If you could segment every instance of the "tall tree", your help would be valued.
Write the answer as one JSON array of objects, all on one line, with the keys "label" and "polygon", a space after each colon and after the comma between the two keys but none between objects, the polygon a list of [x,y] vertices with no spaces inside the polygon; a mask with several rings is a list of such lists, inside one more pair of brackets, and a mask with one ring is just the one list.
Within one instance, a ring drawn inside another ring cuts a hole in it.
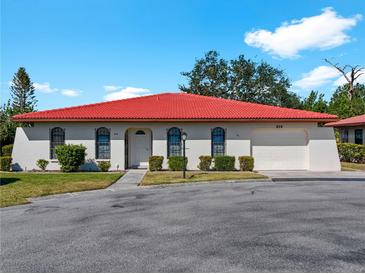
[{"label": "tall tree", "polygon": [[300,99],[296,94],[289,91],[290,83],[284,72],[281,70],[272,66],[265,62],[258,63],[246,58],[242,54],[236,59],[227,61],[219,57],[219,53],[215,51],[210,51],[202,58],[197,60],[192,70],[188,72],[182,72],[182,75],[186,77],[188,81],[188,85],[179,85],[179,88],[184,92],[239,100],[266,104],[278,106],[291,107],[300,107]]},{"label": "tall tree", "polygon": [[351,65],[346,65],[342,66],[337,63],[336,64],[332,63],[329,59],[325,59],[325,61],[341,73],[347,82],[348,96],[350,100],[351,100],[354,94],[355,88],[355,82],[359,77],[365,73],[365,67],[362,67],[358,65],[353,66]]},{"label": "tall tree", "polygon": [[328,111],[328,104],[326,100],[325,102],[324,95],[324,94],[317,91],[311,91],[308,97],[304,98],[302,102],[302,107],[303,109],[312,111],[324,113]]},{"label": "tall tree", "polygon": [[351,100],[348,96],[348,84],[346,84],[337,88],[332,97],[329,103],[329,113],[335,114],[341,118],[348,118],[354,116],[361,115],[365,113],[365,85],[361,84],[356,84],[354,87],[354,94]]},{"label": "tall tree", "polygon": [[34,90],[35,90],[32,82],[24,67],[20,67],[14,75],[11,86],[10,86],[12,101],[12,106],[14,113],[24,113],[34,111],[36,106],[37,101],[35,97]]}]

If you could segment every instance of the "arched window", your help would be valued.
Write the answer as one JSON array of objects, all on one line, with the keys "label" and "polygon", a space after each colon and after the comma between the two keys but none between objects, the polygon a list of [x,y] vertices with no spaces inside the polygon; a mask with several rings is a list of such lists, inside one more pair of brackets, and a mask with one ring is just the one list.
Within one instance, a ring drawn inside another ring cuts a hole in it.
[{"label": "arched window", "polygon": [[110,132],[107,128],[103,127],[100,128],[96,130],[96,159],[110,159]]},{"label": "arched window", "polygon": [[50,158],[53,159],[57,159],[55,152],[55,150],[56,146],[61,145],[63,145],[65,142],[65,132],[62,128],[58,127],[51,129],[50,138]]},{"label": "arched window", "polygon": [[169,129],[167,134],[168,150],[168,157],[171,156],[181,156],[181,133],[180,129],[179,129],[175,127]]},{"label": "arched window", "polygon": [[223,128],[217,127],[213,129],[211,135],[211,144],[212,149],[211,153],[213,157],[218,156],[223,156],[225,153],[225,131]]}]

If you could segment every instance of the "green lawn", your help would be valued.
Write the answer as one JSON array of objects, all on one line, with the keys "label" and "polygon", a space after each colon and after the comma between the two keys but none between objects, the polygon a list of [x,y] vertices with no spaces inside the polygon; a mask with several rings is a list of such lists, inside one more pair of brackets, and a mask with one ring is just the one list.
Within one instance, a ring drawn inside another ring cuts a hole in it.
[{"label": "green lawn", "polygon": [[234,180],[257,179],[264,179],[268,177],[257,173],[251,172],[240,172],[236,171],[226,172],[218,172],[188,171],[186,174],[186,179],[182,178],[182,171],[175,172],[169,171],[161,171],[159,172],[147,172],[145,176],[140,184],[141,186],[156,185],[163,184],[186,183],[204,181]]},{"label": "green lawn", "polygon": [[110,172],[106,173],[100,172],[61,173],[32,173],[0,172],[0,207],[4,207],[14,205],[28,203],[27,198],[31,197],[35,197],[61,193],[73,192],[106,188],[113,183],[123,175],[119,172]]},{"label": "green lawn", "polygon": [[365,164],[353,163],[345,162],[341,162],[341,166],[343,171],[365,171]]}]

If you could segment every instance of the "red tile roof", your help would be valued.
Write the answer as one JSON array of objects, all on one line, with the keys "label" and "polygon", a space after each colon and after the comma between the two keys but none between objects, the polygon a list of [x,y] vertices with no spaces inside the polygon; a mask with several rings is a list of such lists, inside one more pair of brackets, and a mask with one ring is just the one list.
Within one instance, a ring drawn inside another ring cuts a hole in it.
[{"label": "red tile roof", "polygon": [[22,114],[13,116],[13,121],[26,121],[30,122],[43,121],[203,121],[236,120],[252,121],[261,120],[300,120],[319,121],[328,122],[337,120],[337,116],[333,115],[293,109],[265,105],[198,95],[182,93],[163,93],[160,94],[93,104],[50,110]]},{"label": "red tile roof", "polygon": [[351,126],[357,126],[361,125],[365,126],[365,114],[361,115],[345,119],[335,122],[327,123],[326,126],[333,127]]}]

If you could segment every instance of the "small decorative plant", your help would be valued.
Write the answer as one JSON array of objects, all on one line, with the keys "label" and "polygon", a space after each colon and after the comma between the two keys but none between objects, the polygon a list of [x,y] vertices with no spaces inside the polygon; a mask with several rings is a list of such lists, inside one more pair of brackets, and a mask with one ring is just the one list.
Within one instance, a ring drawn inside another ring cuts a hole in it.
[{"label": "small decorative plant", "polygon": [[346,162],[361,163],[365,163],[365,146],[363,145],[348,143],[340,143],[338,144],[337,144],[340,160]]},{"label": "small decorative plant", "polygon": [[12,159],[10,156],[4,156],[0,157],[0,170],[3,171],[10,171],[10,170]]},{"label": "small decorative plant", "polygon": [[205,156],[203,155],[199,157],[200,162],[198,166],[199,169],[203,171],[209,171],[212,163],[212,157],[210,156]]},{"label": "small decorative plant", "polygon": [[43,171],[45,171],[49,163],[50,162],[44,159],[40,159],[36,161],[38,162],[36,163],[39,168]]},{"label": "small decorative plant", "polygon": [[82,164],[84,164],[85,160],[86,152],[86,147],[82,145],[68,144],[63,144],[65,145],[60,145],[55,148],[55,152],[60,165],[63,172],[68,172],[77,171]]},{"label": "small decorative plant", "polygon": [[217,156],[214,158],[215,168],[218,171],[231,171],[235,170],[235,157],[233,156]]},{"label": "small decorative plant", "polygon": [[110,169],[111,165],[110,161],[100,161],[99,163],[98,161],[98,165],[99,169],[103,172],[107,172]]},{"label": "small decorative plant", "polygon": [[162,170],[162,166],[164,158],[163,156],[152,156],[150,157],[149,158],[149,170],[152,171],[158,171]]},{"label": "small decorative plant", "polygon": [[1,155],[4,156],[12,156],[13,145],[11,143],[10,145],[6,145],[1,148]]},{"label": "small decorative plant", "polygon": [[188,160],[186,156],[184,162],[184,157],[180,156],[171,156],[169,157],[168,158],[168,162],[169,170],[174,171],[182,171],[184,168],[184,164],[185,166],[185,170],[188,162]]},{"label": "small decorative plant", "polygon": [[237,159],[239,160],[240,168],[241,171],[253,171],[254,165],[254,158],[250,156],[241,156]]}]

